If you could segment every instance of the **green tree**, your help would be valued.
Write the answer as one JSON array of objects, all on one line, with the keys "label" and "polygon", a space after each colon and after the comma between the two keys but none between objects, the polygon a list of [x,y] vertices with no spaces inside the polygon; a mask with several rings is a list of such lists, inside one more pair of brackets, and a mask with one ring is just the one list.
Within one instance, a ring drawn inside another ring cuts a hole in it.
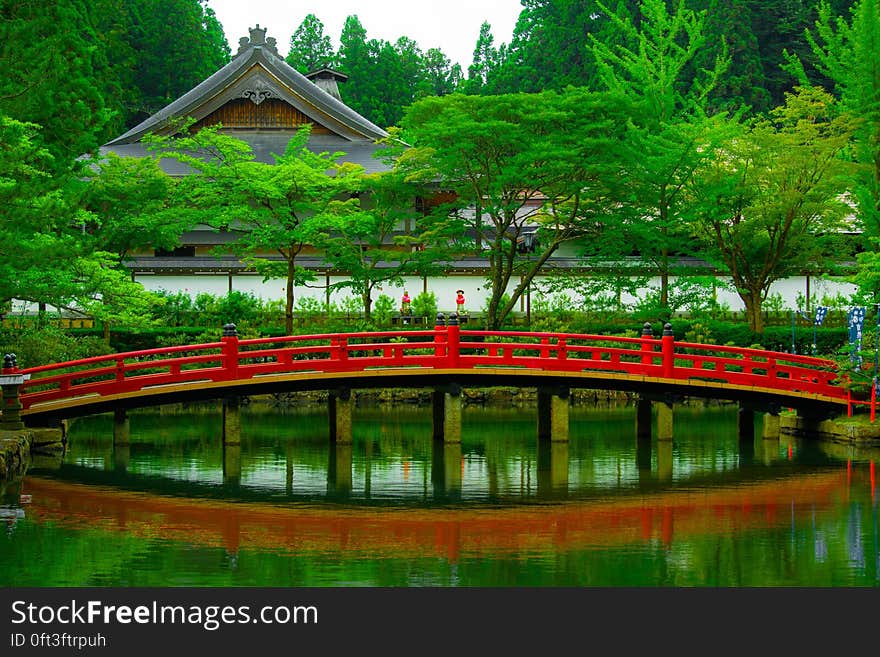
[{"label": "green tree", "polygon": [[365,319],[370,321],[374,290],[384,285],[401,285],[405,276],[435,274],[442,270],[444,253],[438,243],[442,237],[435,232],[429,232],[421,222],[414,221],[417,187],[408,181],[402,170],[390,170],[385,172],[366,175],[361,179],[360,204],[354,199],[336,204],[332,213],[325,213],[323,221],[311,224],[318,231],[311,240],[322,250],[327,261],[336,269],[346,272],[347,278],[333,286],[337,289],[349,288],[362,299]]},{"label": "green tree", "polygon": [[314,275],[297,264],[297,259],[315,231],[311,223],[319,225],[341,213],[340,207],[354,202],[348,199],[357,190],[361,170],[358,166],[336,161],[341,154],[315,154],[306,149],[310,128],[304,125],[290,141],[283,155],[277,156],[275,164],[257,163],[247,142],[220,133],[216,127],[202,129],[194,135],[152,139],[152,147],[163,157],[170,157],[189,165],[197,175],[188,176],[180,182],[192,206],[204,222],[218,230],[234,232],[237,237],[231,248],[246,263],[268,279],[285,279],[285,324],[288,334],[293,331],[294,288],[312,279]]},{"label": "green tree", "polygon": [[131,126],[153,114],[210,76],[229,61],[230,49],[220,25],[212,9],[206,5],[206,0],[124,0],[130,19],[127,29],[126,41],[136,54],[133,60],[135,89],[131,95],[128,122]]},{"label": "green tree", "polygon": [[78,156],[93,150],[105,140],[112,116],[105,101],[105,84],[99,77],[108,70],[108,63],[91,22],[90,3],[78,0],[32,0],[28,2],[0,2],[0,82],[0,112],[17,120],[41,126],[39,138],[52,155],[51,165],[59,171],[69,170]]},{"label": "green tree", "polygon": [[474,51],[472,63],[469,65],[467,79],[464,88],[467,93],[483,93],[490,78],[499,65],[499,51],[495,46],[490,24],[484,21],[481,25]]},{"label": "green tree", "polygon": [[[880,0],[858,0],[852,9],[849,20],[834,15],[830,4],[823,2],[820,6],[814,33],[808,32],[808,41],[818,61],[818,69],[832,81],[842,108],[859,118],[859,123],[855,136],[855,157],[862,165],[852,191],[857,200],[862,222],[874,239],[880,237]],[[801,59],[789,54],[789,69],[803,85],[807,79]]]},{"label": "green tree", "polygon": [[706,16],[687,9],[680,0],[670,14],[664,0],[643,0],[640,6],[639,27],[624,13],[616,14],[599,4],[624,38],[606,43],[592,36],[592,47],[599,69],[599,77],[605,87],[629,99],[635,109],[626,138],[628,153],[626,171],[629,186],[626,195],[621,198],[618,212],[632,244],[645,259],[654,265],[661,278],[660,308],[668,308],[670,276],[676,254],[686,253],[693,236],[689,223],[694,211],[685,189],[695,171],[714,156],[714,151],[728,133],[730,125],[723,115],[707,116],[708,96],[727,66],[727,60],[719,54],[711,68],[701,68],[695,76],[686,73],[705,45],[703,27]]},{"label": "green tree", "polygon": [[705,170],[697,173],[705,182],[694,191],[702,201],[697,216],[709,245],[708,257],[723,265],[745,305],[750,328],[757,333],[763,332],[762,306],[773,282],[800,273],[804,267],[827,261],[835,233],[850,208],[842,199],[852,167],[839,156],[848,144],[854,125],[852,119],[835,111],[833,97],[818,88],[799,88],[796,94],[788,95],[786,104],[772,111],[768,119],[757,121],[750,129],[728,143],[723,153]]},{"label": "green tree", "polygon": [[756,6],[753,0],[709,0],[709,3],[694,3],[707,5],[705,24],[706,44],[694,58],[692,75],[701,68],[711,68],[719,57],[729,56],[729,66],[709,95],[709,106],[734,112],[747,106],[753,113],[763,113],[770,109],[770,95],[766,88],[766,78],[757,38],[754,33],[755,12],[763,22],[764,18],[763,6]]},{"label": "green tree", "polygon": [[[627,114],[619,97],[572,88],[564,93],[516,94],[493,96],[468,96],[459,94],[421,99],[411,106],[402,124],[413,147],[398,163],[399,168],[429,186],[454,193],[454,202],[438,206],[437,212],[464,225],[473,237],[478,255],[488,258],[490,299],[487,306],[486,325],[493,330],[499,328],[549,257],[565,242],[593,233],[609,207],[619,175],[616,154]],[[527,234],[537,230],[538,241],[533,253],[523,254]]]},{"label": "green tree", "polygon": [[169,249],[179,245],[181,234],[192,226],[193,220],[188,213],[173,205],[173,180],[161,170],[154,157],[126,158],[111,153],[95,162],[87,179],[81,201],[83,208],[92,214],[84,226],[84,233],[88,235],[92,250],[114,253],[119,264],[129,257],[133,251],[145,247]]},{"label": "green tree", "polygon": [[94,250],[94,244],[84,230],[92,215],[80,206],[83,181],[53,174],[54,165],[49,150],[40,145],[36,126],[0,116],[0,207],[0,224],[4,237],[0,247],[0,300],[5,303],[13,299],[90,313],[100,318],[143,317],[135,302],[145,300],[144,289],[131,281],[130,274],[119,265],[118,255]]},{"label": "green tree", "polygon": [[[880,62],[880,2],[876,0],[860,0],[852,6],[849,20],[837,14],[828,2],[821,2],[814,32],[807,32],[807,39],[818,62],[817,68],[832,81],[841,106],[857,118],[858,122],[854,137],[853,155],[861,166],[855,173],[849,192],[856,203],[859,219],[869,238],[871,247],[858,255],[859,268],[854,279],[868,302],[876,303],[880,297],[880,185]],[[808,79],[802,60],[788,52],[788,70],[802,83]]]},{"label": "green tree", "polygon": [[286,62],[303,74],[324,68],[334,68],[336,57],[330,37],[324,34],[324,25],[315,15],[310,13],[304,19],[291,36],[289,52],[286,58]]},{"label": "green tree", "polygon": [[431,48],[425,53],[422,63],[423,74],[426,81],[426,90],[429,95],[443,96],[452,93],[458,90],[462,82],[462,70],[459,64],[452,64],[448,57],[438,48]]}]

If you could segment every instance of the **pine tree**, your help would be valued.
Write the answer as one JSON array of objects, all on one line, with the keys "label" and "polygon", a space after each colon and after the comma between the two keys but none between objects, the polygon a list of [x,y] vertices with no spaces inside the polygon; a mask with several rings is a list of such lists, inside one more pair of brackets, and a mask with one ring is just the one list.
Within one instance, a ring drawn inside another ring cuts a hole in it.
[{"label": "pine tree", "polygon": [[286,58],[286,62],[303,74],[324,68],[334,68],[336,57],[330,37],[324,34],[324,25],[315,15],[310,12],[291,36],[289,53]]}]

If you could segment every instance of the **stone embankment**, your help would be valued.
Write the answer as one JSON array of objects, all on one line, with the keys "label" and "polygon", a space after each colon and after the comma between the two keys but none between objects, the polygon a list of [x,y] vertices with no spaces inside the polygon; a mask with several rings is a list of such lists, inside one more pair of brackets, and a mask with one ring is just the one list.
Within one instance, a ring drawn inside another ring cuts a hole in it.
[{"label": "stone embankment", "polygon": [[65,437],[63,428],[25,428],[18,430],[0,430],[0,483],[14,480],[22,477],[25,473],[31,460],[31,454],[56,454],[64,450],[64,441]]},{"label": "stone embankment", "polygon": [[[537,403],[537,390],[533,388],[497,387],[493,388],[463,388],[461,393],[464,404],[518,407]],[[352,397],[357,405],[390,404],[430,404],[432,391],[428,389],[359,389],[352,391]],[[635,396],[630,393],[610,390],[594,390],[572,389],[571,394],[572,404],[620,403],[625,404],[634,400]],[[285,393],[267,396],[268,400],[277,405],[321,404],[327,401],[327,391],[313,391],[309,392]]]},{"label": "stone embankment", "polygon": [[858,415],[852,418],[842,417],[824,420],[813,420],[792,414],[781,414],[780,419],[780,433],[802,437],[808,437],[848,444],[858,447],[880,447],[880,422],[870,423],[864,415]]}]

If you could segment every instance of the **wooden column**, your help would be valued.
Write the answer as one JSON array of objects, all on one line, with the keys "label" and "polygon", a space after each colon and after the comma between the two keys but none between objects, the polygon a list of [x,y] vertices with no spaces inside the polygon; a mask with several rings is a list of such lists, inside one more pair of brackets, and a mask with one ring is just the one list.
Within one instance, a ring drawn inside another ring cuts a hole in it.
[{"label": "wooden column", "polygon": [[353,402],[350,388],[341,388],[328,393],[328,407],[330,436],[331,442],[338,444],[351,444],[353,439]]},{"label": "wooden column", "polygon": [[649,442],[652,435],[652,401],[640,395],[636,402],[636,434],[638,439],[647,439]]},{"label": "wooden column", "polygon": [[544,388],[538,389],[538,425],[537,429],[539,441],[564,442],[569,441],[569,426],[570,392],[565,386],[552,389]]},{"label": "wooden column", "polygon": [[660,441],[670,441],[673,439],[674,419],[674,404],[670,402],[662,402],[657,404],[657,439]]},{"label": "wooden column", "polygon": [[432,393],[433,419],[433,435],[435,440],[441,440],[446,443],[460,443],[462,434],[462,411],[461,388],[456,384],[451,384],[447,387],[435,389]]},{"label": "wooden column", "polygon": [[114,418],[113,431],[114,445],[130,445],[130,420],[125,409],[121,408],[114,409]]}]

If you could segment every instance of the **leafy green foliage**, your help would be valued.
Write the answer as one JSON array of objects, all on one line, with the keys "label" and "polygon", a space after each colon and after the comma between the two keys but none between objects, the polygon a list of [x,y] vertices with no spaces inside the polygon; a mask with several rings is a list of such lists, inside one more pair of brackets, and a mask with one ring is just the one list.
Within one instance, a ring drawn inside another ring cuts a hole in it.
[{"label": "leafy green foliage", "polygon": [[821,262],[828,256],[827,239],[839,227],[849,208],[841,199],[847,184],[850,167],[838,156],[848,143],[853,130],[852,121],[846,116],[835,116],[832,96],[816,88],[802,88],[789,97],[785,106],[775,109],[769,119],[757,122],[749,131],[730,143],[702,176],[711,183],[698,190],[703,202],[697,215],[707,237],[708,254],[726,267],[746,307],[750,325],[757,334],[763,331],[761,307],[773,282],[803,270],[821,268]]},{"label": "leafy green foliage", "polygon": [[246,142],[221,133],[216,127],[202,129],[194,135],[154,138],[151,146],[163,157],[173,158],[188,165],[201,175],[187,176],[180,185],[188,205],[217,230],[236,232],[238,237],[232,246],[235,253],[267,279],[278,278],[285,280],[286,290],[285,324],[289,332],[293,330],[294,286],[313,279],[312,272],[297,265],[297,258],[304,248],[320,235],[320,227],[357,212],[360,201],[354,196],[359,190],[362,168],[351,163],[338,163],[339,153],[312,154],[306,147],[310,128],[306,124],[290,141],[283,155],[277,156],[274,165],[256,162],[250,147]]},{"label": "leafy green foliage", "polygon": [[289,52],[285,59],[288,63],[301,73],[306,74],[324,68],[333,68],[335,64],[335,54],[330,37],[324,34],[324,25],[314,14],[309,13],[293,33],[290,40]]},{"label": "leafy green foliage", "polygon": [[[542,265],[565,242],[595,233],[619,182],[616,156],[626,119],[626,107],[617,97],[572,89],[563,93],[515,94],[488,97],[455,95],[420,100],[410,108],[404,121],[405,134],[413,147],[396,164],[410,180],[420,180],[452,193],[453,200],[432,209],[437,221],[454,221],[475,237],[476,252],[488,259],[491,296],[485,323],[496,329],[513,309]],[[537,230],[537,247],[532,254],[522,254],[519,246],[526,234]],[[515,274],[520,279],[507,301],[502,303],[502,298]],[[534,203],[535,196],[543,198],[541,203]]]}]

